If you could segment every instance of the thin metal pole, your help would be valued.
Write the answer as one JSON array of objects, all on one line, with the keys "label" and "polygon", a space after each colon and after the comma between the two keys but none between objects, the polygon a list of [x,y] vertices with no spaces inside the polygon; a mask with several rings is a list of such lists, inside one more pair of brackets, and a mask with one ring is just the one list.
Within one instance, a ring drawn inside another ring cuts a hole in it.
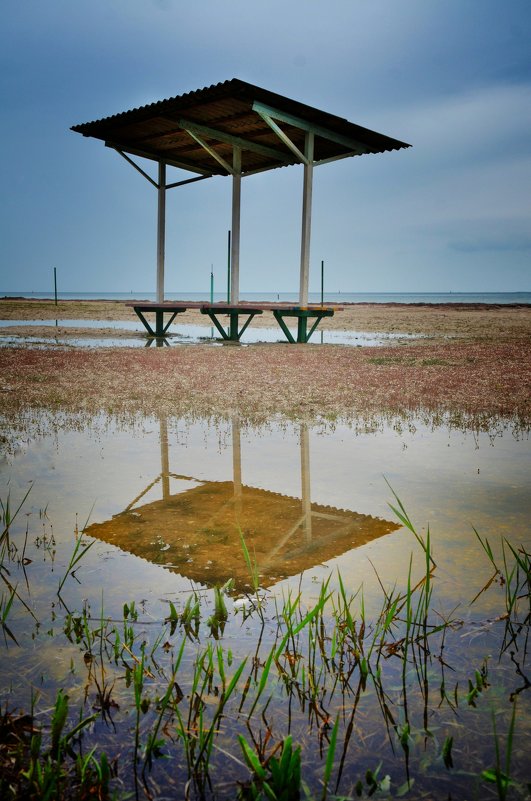
[{"label": "thin metal pole", "polygon": [[230,298],[231,276],[231,232],[229,229],[228,234],[228,240],[227,263],[227,303],[230,303]]},{"label": "thin metal pole", "polygon": [[237,304],[239,301],[239,266],[240,244],[240,219],[241,197],[241,148],[235,146],[233,149],[233,183],[232,206],[232,236],[231,259],[231,273],[230,304]]},{"label": "thin metal pole", "polygon": [[322,259],[321,264],[321,306],[325,305],[324,304],[324,262]]},{"label": "thin metal pole", "polygon": [[310,239],[311,229],[312,190],[313,178],[314,136],[313,132],[307,132],[305,140],[305,154],[306,160],[304,167],[303,199],[302,216],[301,245],[300,280],[299,305],[303,307],[307,307],[308,301],[309,269]]},{"label": "thin metal pole", "polygon": [[211,304],[213,303],[214,299],[214,280],[213,265],[211,265],[210,284],[210,300]]},{"label": "thin metal pole", "polygon": [[166,165],[164,161],[159,161],[158,168],[158,214],[157,237],[157,302],[161,304],[164,300],[164,279],[165,257],[165,211],[166,189]]},{"label": "thin metal pole", "polygon": [[55,303],[56,307],[58,305],[57,288],[57,272],[55,266],[54,269],[54,287]]}]

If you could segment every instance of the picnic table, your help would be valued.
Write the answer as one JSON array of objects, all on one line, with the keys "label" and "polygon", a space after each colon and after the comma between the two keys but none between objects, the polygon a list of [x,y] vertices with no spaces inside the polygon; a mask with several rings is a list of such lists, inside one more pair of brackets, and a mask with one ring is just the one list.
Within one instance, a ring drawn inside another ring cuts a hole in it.
[{"label": "picnic table", "polygon": [[[281,303],[243,303],[233,304],[220,302],[210,303],[199,301],[175,301],[147,302],[126,303],[127,307],[132,307],[151,337],[165,337],[170,326],[178,314],[190,309],[198,309],[202,314],[207,315],[223,339],[227,341],[239,341],[253,318],[265,311],[272,311],[274,317],[289,343],[307,343],[321,320],[334,315],[335,311],[342,310],[342,306],[310,304],[306,306]],[[295,338],[286,323],[286,319],[297,319],[297,334]],[[155,324],[153,327],[146,317],[147,312],[155,315]],[[227,328],[219,321],[219,316],[229,317]],[[240,317],[245,318],[240,325]],[[165,321],[165,314],[169,315]]]}]

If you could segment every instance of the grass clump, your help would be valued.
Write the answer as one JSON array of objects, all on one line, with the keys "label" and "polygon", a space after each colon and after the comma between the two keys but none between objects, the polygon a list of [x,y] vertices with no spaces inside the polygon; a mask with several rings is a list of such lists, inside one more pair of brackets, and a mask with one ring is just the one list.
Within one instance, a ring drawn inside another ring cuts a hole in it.
[{"label": "grass clump", "polygon": [[[30,714],[17,713],[5,703],[0,722],[0,792],[2,798],[91,798],[166,797],[190,799],[345,799],[379,796],[425,798],[436,788],[440,798],[456,793],[469,798],[480,786],[491,788],[500,799],[525,797],[517,727],[529,725],[517,712],[516,696],[529,688],[525,664],[530,613],[530,559],[527,551],[502,540],[500,553],[476,534],[494,574],[476,597],[494,589],[499,603],[499,671],[494,659],[473,661],[471,645],[462,656],[463,619],[436,610],[437,568],[431,533],[420,536],[400,499],[395,494],[392,507],[420,552],[420,559],[410,559],[405,585],[386,586],[376,571],[380,605],[369,613],[365,586],[353,589],[339,572],[320,584],[312,598],[292,586],[281,595],[260,595],[258,567],[242,541],[243,554],[258,601],[243,618],[230,610],[231,583],[208,591],[192,588],[184,603],[168,601],[168,613],[156,618],[135,600],[124,603],[116,619],[105,613],[104,602],[93,617],[89,600],[67,610],[60,593],[66,582],[88,557],[90,542],[80,545],[69,560],[54,598],[55,626],[35,625],[36,644],[60,646],[72,659],[68,679],[55,688],[52,702],[45,681],[39,693],[34,685]],[[12,637],[7,635],[3,646],[17,648],[30,608],[19,591],[3,605]],[[2,576],[23,571],[22,548],[10,522],[2,551]],[[509,664],[520,683],[504,704],[502,680]],[[471,746],[476,730],[490,732],[489,744],[475,753]],[[496,718],[490,712],[495,694],[499,705]],[[499,737],[506,719],[506,738]]]}]

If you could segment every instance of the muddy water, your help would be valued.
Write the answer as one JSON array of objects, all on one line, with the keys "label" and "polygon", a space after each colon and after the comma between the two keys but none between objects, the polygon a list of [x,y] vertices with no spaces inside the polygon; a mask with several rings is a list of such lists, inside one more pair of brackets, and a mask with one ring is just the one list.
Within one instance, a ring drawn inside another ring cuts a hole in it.
[{"label": "muddy water", "polygon": [[[168,614],[170,600],[180,611],[195,588],[207,610],[213,606],[211,588],[234,580],[225,600],[230,614],[219,637],[239,660],[274,641],[275,605],[295,592],[306,609],[316,603],[324,580],[333,593],[342,583],[351,594],[362,585],[365,614],[374,617],[382,606],[382,594],[406,583],[410,568],[414,580],[423,576],[425,553],[389,506],[402,502],[424,542],[429,529],[434,560],[433,603],[440,616],[455,619],[455,629],[445,643],[445,659],[433,657],[429,671],[433,684],[428,728],[428,698],[412,688],[409,709],[418,712],[417,733],[411,736],[411,767],[417,770],[417,787],[440,781],[440,797],[447,797],[448,782],[477,790],[481,768],[489,767],[493,758],[492,713],[505,733],[510,722],[509,693],[518,691],[518,734],[523,738],[531,726],[529,690],[520,692],[528,673],[522,643],[518,641],[516,663],[498,658],[504,635],[504,588],[496,582],[471,605],[472,600],[490,578],[493,570],[479,544],[473,528],[499,553],[502,536],[515,546],[531,546],[530,446],[528,437],[508,423],[481,434],[427,425],[413,418],[396,426],[378,423],[370,430],[339,425],[333,428],[273,423],[257,431],[234,420],[220,425],[155,417],[128,424],[106,419],[88,420],[81,430],[58,428],[1,462],[2,499],[9,497],[13,509],[31,485],[30,493],[10,533],[20,553],[31,559],[17,578],[36,620],[18,604],[9,620],[18,647],[7,637],[1,677],[2,697],[25,708],[36,690],[49,705],[58,687],[68,687],[72,700],[86,704],[86,667],[82,662],[83,646],[64,636],[64,608],[121,620],[124,602],[134,601],[142,613],[144,638],[153,643],[155,625]],[[351,695],[330,697],[327,707],[332,717],[343,707],[345,717],[341,735],[351,769],[342,768],[343,792],[351,791],[359,777],[383,759],[397,790],[411,768],[388,732],[377,685],[364,691],[354,707]],[[314,792],[322,775],[316,768],[324,718],[294,704],[287,715],[286,698],[278,687],[270,703],[276,737],[290,730],[305,749],[310,786]],[[488,661],[490,694],[482,690],[482,704],[440,709],[441,670],[448,661],[455,697]],[[243,620],[236,610],[246,593],[252,595],[252,576],[243,556],[242,533],[269,609],[265,631],[256,615]],[[443,771],[432,740],[452,735],[460,745],[462,776]],[[385,665],[388,699],[397,726],[404,712],[399,666]],[[72,574],[66,576],[59,603],[56,592],[76,543],[75,532],[85,528],[84,543],[94,542]],[[127,729],[130,693],[117,682],[118,718]],[[100,721],[91,736],[112,751],[112,734]],[[525,763],[524,740],[518,740],[513,761],[521,782]],[[237,770],[218,754],[216,765],[225,782]],[[355,707],[357,740],[350,746],[348,716]],[[182,668],[193,673],[194,657],[186,652]],[[234,750],[227,730],[221,735],[224,749]],[[465,764],[473,764],[474,780],[465,777]],[[426,778],[428,754],[434,774]],[[182,797],[176,785],[168,797]],[[429,747],[425,729],[433,728]]]}]

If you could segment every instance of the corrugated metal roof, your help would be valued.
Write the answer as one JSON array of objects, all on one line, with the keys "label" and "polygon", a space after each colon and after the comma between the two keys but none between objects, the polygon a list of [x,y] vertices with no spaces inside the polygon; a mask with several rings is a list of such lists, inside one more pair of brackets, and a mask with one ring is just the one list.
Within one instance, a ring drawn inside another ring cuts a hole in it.
[{"label": "corrugated metal roof", "polygon": [[73,131],[102,140],[108,145],[127,153],[166,163],[202,174],[228,174],[229,170],[213,156],[211,151],[231,165],[234,143],[242,147],[242,174],[299,163],[300,159],[278,135],[260,112],[271,112],[271,116],[295,146],[304,152],[305,131],[312,130],[315,134],[314,163],[367,153],[377,153],[409,147],[410,145],[355,124],[344,119],[237,79],[227,81],[91,122],[72,126]]}]

